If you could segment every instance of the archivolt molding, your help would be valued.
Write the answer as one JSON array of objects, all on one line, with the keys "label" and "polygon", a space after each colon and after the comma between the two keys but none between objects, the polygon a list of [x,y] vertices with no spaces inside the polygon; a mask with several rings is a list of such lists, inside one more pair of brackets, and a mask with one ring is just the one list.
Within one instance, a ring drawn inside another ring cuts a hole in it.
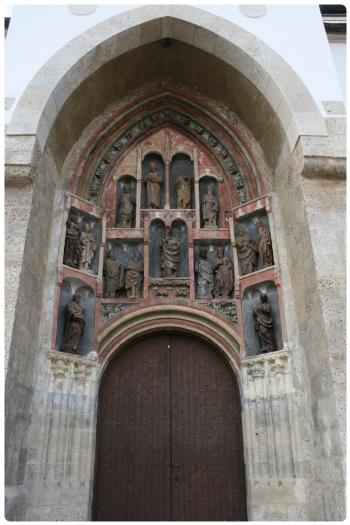
[{"label": "archivolt molding", "polygon": [[121,160],[128,150],[138,142],[165,125],[171,125],[178,128],[183,133],[206,148],[220,164],[236,196],[235,204],[242,204],[256,197],[263,192],[264,187],[262,179],[248,146],[238,132],[229,123],[224,121],[212,111],[197,104],[192,100],[186,99],[183,93],[176,93],[172,90],[156,95],[150,94],[146,103],[139,105],[137,99],[132,106],[138,109],[119,111],[121,118],[116,117],[114,122],[105,123],[94,135],[92,142],[88,144],[82,153],[76,181],[72,181],[72,192],[80,195],[94,203],[99,202],[103,187],[109,182],[114,166]]},{"label": "archivolt molding", "polygon": [[164,305],[146,307],[133,312],[126,313],[116,320],[112,319],[102,330],[97,336],[100,360],[102,364],[101,375],[113,354],[134,339],[159,330],[180,331],[191,333],[208,341],[223,352],[239,378],[239,368],[241,339],[234,329],[210,314],[196,308],[177,305]]},{"label": "archivolt molding", "polygon": [[[36,74],[19,101],[7,130],[8,135],[26,137],[26,142],[31,135],[36,135],[43,151],[54,122],[66,101],[83,81],[109,61],[141,46],[166,38],[172,38],[191,45],[216,57],[234,68],[251,82],[260,91],[272,108],[276,108],[276,112],[288,139],[291,149],[295,146],[299,135],[327,135],[324,121],[313,99],[299,77],[281,57],[259,39],[233,23],[195,7],[178,5],[160,5],[139,7],[113,17],[89,29],[74,39],[56,53]],[[29,144],[26,154],[27,164],[31,164],[34,148]],[[33,109],[33,96],[36,103]]]}]

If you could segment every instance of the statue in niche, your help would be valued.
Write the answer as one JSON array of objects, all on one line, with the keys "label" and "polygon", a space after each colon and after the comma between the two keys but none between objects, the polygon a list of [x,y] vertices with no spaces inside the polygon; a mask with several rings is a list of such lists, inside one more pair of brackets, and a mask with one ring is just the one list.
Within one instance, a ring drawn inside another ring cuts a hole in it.
[{"label": "statue in niche", "polygon": [[66,324],[63,342],[62,345],[62,351],[70,353],[77,354],[79,342],[84,332],[85,326],[85,316],[84,318],[85,311],[80,304],[81,298],[79,294],[75,294],[73,297],[72,302],[68,304],[66,308],[67,310]]},{"label": "statue in niche", "polygon": [[187,209],[191,208],[191,183],[192,183],[191,179],[183,176],[177,176],[175,180],[175,186],[177,193],[177,202],[176,207],[179,209]]},{"label": "statue in niche", "polygon": [[197,274],[197,298],[213,298],[214,283],[214,279],[213,266],[207,258],[207,249],[201,249],[199,255],[199,259],[196,264],[195,270]]},{"label": "statue in niche", "polygon": [[145,177],[144,182],[146,186],[146,204],[147,208],[160,209],[162,176],[158,173],[157,164],[153,161],[149,161],[149,172]]},{"label": "statue in niche", "polygon": [[257,219],[255,223],[257,228],[258,242],[258,249],[261,266],[263,268],[273,265],[273,257],[271,237],[269,230],[267,226],[261,219]]},{"label": "statue in niche", "polygon": [[143,263],[139,251],[136,249],[134,252],[133,259],[124,267],[125,275],[125,288],[127,292],[127,298],[141,298],[141,289],[143,270]]},{"label": "statue in niche", "polygon": [[228,297],[232,291],[234,285],[233,264],[231,258],[225,255],[224,248],[220,247],[217,251],[217,257],[215,261],[213,269],[215,273],[214,278],[214,298],[223,297]]},{"label": "statue in niche", "polygon": [[216,198],[214,194],[214,188],[213,184],[208,184],[207,193],[203,196],[202,203],[202,214],[205,228],[217,228],[217,216],[219,209],[218,203]]},{"label": "statue in niche", "polygon": [[134,212],[135,200],[133,196],[130,191],[130,187],[125,185],[120,195],[120,206],[119,215],[118,226],[125,227],[132,227],[133,220],[134,216]]},{"label": "statue in niche", "polygon": [[91,232],[91,223],[86,222],[83,230],[80,237],[81,251],[79,269],[85,270],[89,270],[92,260],[95,254],[96,248],[93,236]]},{"label": "statue in niche", "polygon": [[161,268],[163,276],[176,276],[178,269],[180,258],[180,241],[176,238],[170,235],[169,231],[166,229],[166,233],[160,244],[161,250]]},{"label": "statue in niche", "polygon": [[255,329],[258,337],[260,348],[261,353],[266,353],[278,350],[277,349],[277,346],[274,333],[274,325],[272,311],[271,306],[268,301],[267,293],[260,293],[260,303],[256,305],[253,311],[253,314],[255,318]]},{"label": "statue in niche", "polygon": [[67,221],[64,254],[63,263],[72,267],[77,268],[79,267],[80,258],[81,254],[81,248],[80,237],[81,233],[78,224],[78,220],[76,216],[71,216]]},{"label": "statue in niche", "polygon": [[237,224],[236,229],[236,235],[235,240],[240,263],[243,275],[256,271],[257,265],[257,257],[258,249],[255,241],[250,236],[247,232],[245,228],[242,224]]},{"label": "statue in niche", "polygon": [[104,297],[115,297],[118,290],[122,289],[123,277],[123,269],[121,265],[117,261],[115,255],[110,251],[104,262],[104,266],[105,288]]}]

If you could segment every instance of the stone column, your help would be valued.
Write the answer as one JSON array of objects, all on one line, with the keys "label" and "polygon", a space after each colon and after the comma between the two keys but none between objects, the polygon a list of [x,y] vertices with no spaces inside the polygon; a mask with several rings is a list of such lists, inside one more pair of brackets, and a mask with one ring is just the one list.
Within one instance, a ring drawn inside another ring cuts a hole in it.
[{"label": "stone column", "polygon": [[141,149],[139,146],[137,149],[137,166],[136,189],[136,215],[135,226],[136,228],[140,228],[140,218],[141,202],[142,180],[142,158]]},{"label": "stone column", "polygon": [[308,452],[308,445],[311,430],[307,421],[304,394],[293,385],[293,377],[291,363],[292,359],[290,348],[246,359],[241,361],[242,377],[242,412],[247,489],[249,496],[248,518],[253,521],[264,520],[309,520],[309,491],[311,480],[310,458]]},{"label": "stone column", "polygon": [[198,153],[196,148],[194,148],[193,151],[193,158],[194,174],[195,178],[194,183],[195,198],[196,218],[196,228],[200,229],[200,205],[199,184],[199,178],[198,157]]},{"label": "stone column", "polygon": [[25,519],[29,521],[40,520],[54,521],[58,516],[65,521],[84,521],[90,519],[91,495],[93,484],[94,441],[93,437],[95,434],[96,380],[97,360],[93,354],[91,358],[76,356],[59,352],[50,352],[49,357],[51,364],[48,392],[45,401],[44,413],[41,418],[42,424],[40,428],[30,430],[32,439],[37,438],[40,442],[31,442],[30,446],[37,467],[27,472],[27,496],[26,501],[27,513]]}]

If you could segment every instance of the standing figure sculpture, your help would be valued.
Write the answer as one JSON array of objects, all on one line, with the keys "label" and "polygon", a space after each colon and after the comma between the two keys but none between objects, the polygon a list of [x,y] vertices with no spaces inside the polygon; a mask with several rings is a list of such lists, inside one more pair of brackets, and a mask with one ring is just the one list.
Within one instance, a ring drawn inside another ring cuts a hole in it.
[{"label": "standing figure sculpture", "polygon": [[162,176],[158,173],[157,164],[152,160],[149,164],[149,172],[145,177],[144,182],[146,186],[146,208],[152,208],[159,209],[161,206],[161,192]]},{"label": "standing figure sculpture", "polygon": [[81,252],[80,235],[81,235],[80,230],[78,226],[78,220],[76,216],[71,216],[67,221],[64,254],[63,263],[72,267],[78,268],[80,259]]},{"label": "standing figure sculpture", "polygon": [[243,225],[237,223],[236,230],[236,235],[235,240],[240,263],[242,272],[242,276],[243,275],[256,271],[257,267],[257,257],[258,249],[254,240],[249,235]]},{"label": "standing figure sculpture", "polygon": [[161,268],[163,276],[176,276],[178,270],[180,258],[180,241],[174,237],[171,236],[167,229],[165,236],[162,240],[160,244],[161,252]]},{"label": "standing figure sculpture", "polygon": [[234,285],[233,264],[231,259],[224,254],[224,248],[218,248],[217,253],[217,257],[214,264],[214,270],[215,274],[214,281],[214,297],[229,297],[229,296],[233,289]]},{"label": "standing figure sculpture", "polygon": [[268,298],[266,293],[260,293],[260,303],[256,305],[253,311],[253,314],[255,318],[255,329],[258,337],[260,348],[261,353],[266,353],[271,352],[277,350],[277,346],[274,333],[274,327],[272,311],[271,306],[268,302]]},{"label": "standing figure sculpture", "polygon": [[192,179],[182,176],[177,176],[175,180],[175,186],[177,194],[177,203],[176,205],[177,209],[187,209],[191,208],[191,185]]},{"label": "standing figure sculpture", "polygon": [[199,255],[199,259],[196,263],[195,269],[197,276],[197,298],[213,298],[214,283],[214,279],[213,266],[207,258],[207,249],[201,249]]},{"label": "standing figure sculpture", "polygon": [[133,260],[129,261],[124,268],[125,274],[125,288],[127,292],[127,298],[141,298],[141,289],[143,270],[143,263],[141,259],[139,251],[135,249],[133,257]]},{"label": "standing figure sculpture", "polygon": [[119,219],[117,225],[123,227],[132,227],[134,216],[134,212],[135,200],[133,196],[130,192],[129,187],[124,187],[120,195],[120,200]]},{"label": "standing figure sculpture", "polygon": [[89,270],[90,266],[96,250],[93,236],[91,232],[91,227],[90,223],[86,222],[80,236],[81,250],[79,269]]},{"label": "standing figure sculpture", "polygon": [[62,345],[62,351],[76,354],[78,351],[79,342],[84,332],[85,326],[85,319],[84,315],[85,311],[80,304],[81,298],[79,294],[75,294],[73,297],[72,302],[67,305],[66,319],[66,323],[64,337]]},{"label": "standing figure sculpture", "polygon": [[207,193],[203,196],[202,203],[202,213],[204,225],[205,228],[217,228],[217,216],[219,209],[218,203],[216,198],[214,194],[214,188],[213,184],[208,184]]},{"label": "standing figure sculpture", "polygon": [[122,287],[123,279],[123,269],[121,265],[117,261],[115,255],[110,251],[104,262],[104,268],[105,286],[104,297],[115,297],[118,290]]},{"label": "standing figure sculpture", "polygon": [[258,238],[258,249],[261,267],[264,268],[273,265],[273,255],[271,237],[269,230],[266,224],[261,220],[257,218],[256,223]]}]

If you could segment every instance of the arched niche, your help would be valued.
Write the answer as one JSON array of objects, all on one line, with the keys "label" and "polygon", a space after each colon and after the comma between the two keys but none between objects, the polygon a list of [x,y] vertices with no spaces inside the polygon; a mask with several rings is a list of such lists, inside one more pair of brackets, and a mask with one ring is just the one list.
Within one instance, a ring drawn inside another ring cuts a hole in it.
[{"label": "arched niche", "polygon": [[207,176],[202,176],[199,182],[199,190],[200,212],[200,224],[201,228],[207,228],[207,222],[214,222],[213,220],[211,221],[207,218],[208,214],[204,212],[204,201],[206,200],[206,196],[212,187],[213,195],[217,204],[216,219],[215,218],[216,228],[221,227],[220,212],[220,204],[218,182],[215,177]]},{"label": "arched niche", "polygon": [[[130,293],[126,287],[125,274],[130,265],[134,260],[134,255],[138,253],[142,262],[142,268],[144,259],[143,248],[143,244],[134,240],[112,239],[114,240],[107,240],[105,251],[105,260],[111,255],[113,255],[118,266],[119,274],[114,280],[113,286],[111,288],[115,286],[115,294],[110,296],[107,292],[108,287],[106,280],[106,267],[104,264],[104,291],[103,293],[104,297],[117,298],[123,298],[125,299],[129,297]],[[143,288],[141,284],[140,297],[143,297]],[[143,280],[143,272],[141,278],[141,283]]]},{"label": "arched niche", "polygon": [[[196,299],[217,298],[230,299],[233,297],[234,285],[234,275],[232,249],[229,242],[215,239],[206,240],[196,241],[194,244],[194,270],[196,289]],[[217,293],[216,280],[217,278],[215,274],[218,267],[220,251],[222,251],[223,256],[230,259],[232,268],[232,287],[228,294],[228,295],[223,296]]]},{"label": "arched niche", "polygon": [[174,237],[180,241],[180,259],[178,268],[177,277],[188,277],[189,273],[188,256],[188,236],[187,227],[185,222],[181,220],[176,220],[172,222],[170,233],[173,238]]},{"label": "arched niche", "polygon": [[[164,162],[160,154],[152,152],[145,156],[142,162],[142,177],[141,200],[141,208],[164,208],[165,202],[165,175]],[[157,175],[157,180],[159,177],[159,182],[152,182],[148,180],[150,172],[150,167],[153,163],[155,167]],[[155,205],[159,202],[159,206]]]},{"label": "arched niche", "polygon": [[[97,275],[99,262],[99,249],[101,242],[102,231],[101,230],[101,221],[95,217],[73,207],[69,211],[66,227],[65,247],[64,251],[63,262],[65,265],[92,273]],[[86,269],[83,264],[84,258],[84,244],[90,248],[92,241],[93,249],[92,256]],[[78,235],[78,238],[75,237],[74,257],[72,259],[72,239],[71,235],[72,225],[74,230],[74,236]],[[86,232],[87,225],[90,226]]]},{"label": "arched niche", "polygon": [[[255,211],[255,212],[237,220],[235,224],[235,232],[236,238],[242,234],[248,236],[251,240],[254,247],[256,251],[256,269],[253,271],[257,271],[267,266],[266,263],[264,267],[261,256],[259,246],[259,230],[258,226],[259,222],[262,224],[266,232],[268,232],[271,236],[269,221],[268,216],[265,209]],[[240,275],[243,275],[248,272],[244,272],[242,267],[238,249],[238,260]],[[272,263],[274,262],[272,257]]]},{"label": "arched niche", "polygon": [[136,182],[135,178],[129,175],[126,175],[119,178],[117,182],[116,207],[115,225],[118,227],[135,227],[136,205]]},{"label": "arched niche", "polygon": [[161,264],[161,251],[160,247],[161,241],[165,235],[165,225],[163,221],[157,219],[152,221],[150,225],[149,238],[149,273],[150,277],[158,278],[162,277]]},{"label": "arched niche", "polygon": [[244,337],[247,355],[256,355],[260,354],[260,349],[259,342],[255,326],[255,319],[253,313],[254,309],[260,302],[260,293],[266,293],[268,298],[268,302],[271,306],[274,326],[274,333],[277,346],[278,349],[283,349],[283,344],[281,322],[277,289],[275,284],[271,281],[267,281],[246,288],[243,294],[242,307],[243,313]]},{"label": "arched niche", "polygon": [[170,179],[169,183],[170,191],[170,207],[176,209],[184,209],[195,208],[194,168],[192,159],[186,153],[176,153],[173,157],[170,166]]},{"label": "arched niche", "polygon": [[67,306],[72,301],[74,294],[79,294],[81,299],[80,303],[84,310],[85,323],[84,332],[80,339],[78,349],[78,354],[83,355],[89,354],[93,349],[94,327],[95,295],[91,287],[79,279],[75,278],[65,278],[62,284],[59,304],[57,316],[57,324],[56,347],[56,351],[62,351],[62,345],[67,324]]}]

